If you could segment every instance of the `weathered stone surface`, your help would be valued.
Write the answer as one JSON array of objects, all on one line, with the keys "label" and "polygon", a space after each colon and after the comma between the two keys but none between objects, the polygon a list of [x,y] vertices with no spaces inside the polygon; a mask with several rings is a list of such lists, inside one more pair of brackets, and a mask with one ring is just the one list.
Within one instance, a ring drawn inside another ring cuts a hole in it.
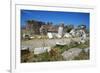
[{"label": "weathered stone surface", "polygon": [[89,48],[86,48],[83,50],[87,53],[89,50]]},{"label": "weathered stone surface", "polygon": [[73,49],[69,49],[69,50],[62,53],[63,58],[66,60],[70,60],[75,59],[73,58],[79,55],[79,54],[82,50],[83,49],[75,48],[71,48]]},{"label": "weathered stone surface", "polygon": [[34,50],[34,54],[40,54],[46,52],[48,52],[52,49],[49,47],[41,47],[39,48],[35,48]]}]

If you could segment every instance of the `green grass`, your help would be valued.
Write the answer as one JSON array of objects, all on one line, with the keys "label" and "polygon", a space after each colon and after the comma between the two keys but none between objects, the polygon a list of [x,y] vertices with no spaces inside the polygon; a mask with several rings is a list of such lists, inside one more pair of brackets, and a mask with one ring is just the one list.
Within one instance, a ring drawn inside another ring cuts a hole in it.
[{"label": "green grass", "polygon": [[63,53],[63,52],[68,50],[69,49],[71,48],[67,45],[57,45],[52,48],[56,48],[61,52],[59,53]]},{"label": "green grass", "polygon": [[38,55],[37,58],[41,58],[40,59],[41,62],[46,61],[58,61],[63,60],[61,55],[59,51],[55,50],[57,51],[53,51],[51,50],[50,52],[46,52]]},{"label": "green grass", "polygon": [[[79,44],[75,42],[73,42],[69,45],[56,45],[52,47],[53,50],[52,51],[43,53],[38,55],[34,55],[34,52],[30,54],[29,53],[22,56],[21,61],[22,62],[40,62],[53,61],[63,61],[64,60],[61,54],[65,51],[66,51],[72,48],[78,48],[82,49],[89,47],[89,41],[87,41],[83,44],[81,44],[83,43]],[[85,53],[83,49],[82,52],[79,54],[80,55],[76,57],[72,60],[85,60],[89,59],[89,52],[86,53],[86,51]]]},{"label": "green grass", "polygon": [[82,43],[75,46],[77,48],[83,49],[89,47],[90,45],[90,43],[88,39],[85,43]]},{"label": "green grass", "polygon": [[52,48],[56,48],[59,49],[60,53],[64,53],[62,52],[69,50],[71,48],[78,48],[83,49],[89,47],[89,41],[86,41],[83,45],[83,43],[78,44],[77,42],[73,42],[69,45],[57,45]]}]

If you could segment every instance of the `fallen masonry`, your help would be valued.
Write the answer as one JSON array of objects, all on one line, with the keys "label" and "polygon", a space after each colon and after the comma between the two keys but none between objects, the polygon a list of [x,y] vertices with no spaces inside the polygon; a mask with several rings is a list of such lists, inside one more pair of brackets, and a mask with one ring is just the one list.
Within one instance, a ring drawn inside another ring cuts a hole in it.
[{"label": "fallen masonry", "polygon": [[73,48],[71,49],[67,50],[69,51],[64,51],[62,54],[63,58],[66,60],[70,60],[75,59],[73,58],[79,55],[79,53],[83,50],[78,48]]}]

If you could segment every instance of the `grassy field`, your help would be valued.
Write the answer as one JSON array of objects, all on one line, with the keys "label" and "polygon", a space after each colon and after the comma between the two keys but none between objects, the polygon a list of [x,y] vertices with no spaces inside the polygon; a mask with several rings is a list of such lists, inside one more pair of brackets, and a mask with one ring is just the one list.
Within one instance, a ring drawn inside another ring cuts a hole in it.
[{"label": "grassy field", "polygon": [[[21,55],[21,63],[37,62],[44,62],[48,61],[46,62],[51,61],[64,61],[64,60],[61,54],[65,51],[66,51],[72,48],[77,48],[82,49],[82,50],[78,56],[73,59],[74,60],[85,60],[89,59],[89,51],[87,52],[88,53],[84,52],[84,48],[89,48],[89,40],[87,41],[83,44],[84,43],[77,44],[79,43],[75,42],[74,41],[67,45],[61,45],[63,46],[59,45],[54,45],[50,48],[52,48],[50,52],[46,52],[41,54],[36,55],[35,56],[34,51],[30,52],[27,52]],[[30,41],[24,42],[25,45],[25,43],[28,44],[30,43],[31,45],[32,40]],[[48,41],[53,42],[51,40],[54,40],[52,39],[50,40]],[[40,45],[39,43],[37,46]],[[36,43],[37,42],[33,43],[36,44]]]}]

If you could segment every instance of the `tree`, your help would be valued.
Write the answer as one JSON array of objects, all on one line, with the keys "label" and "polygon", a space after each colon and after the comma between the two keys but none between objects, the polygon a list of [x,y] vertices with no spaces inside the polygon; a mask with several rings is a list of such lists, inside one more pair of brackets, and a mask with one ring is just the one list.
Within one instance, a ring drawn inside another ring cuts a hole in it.
[{"label": "tree", "polygon": [[39,30],[41,26],[41,25],[46,24],[40,21],[32,20],[27,20],[27,26],[26,26],[31,35],[34,34],[40,34]]},{"label": "tree", "polygon": [[65,31],[69,33],[73,28],[74,30],[74,25],[70,24],[65,26]]},{"label": "tree", "polygon": [[79,26],[78,24],[78,29],[86,29],[86,25],[82,24],[80,24]]},{"label": "tree", "polygon": [[28,20],[26,21],[27,25],[26,24],[26,29],[28,33],[28,34],[32,34],[33,32],[33,28],[32,30],[33,25],[32,20]]}]

